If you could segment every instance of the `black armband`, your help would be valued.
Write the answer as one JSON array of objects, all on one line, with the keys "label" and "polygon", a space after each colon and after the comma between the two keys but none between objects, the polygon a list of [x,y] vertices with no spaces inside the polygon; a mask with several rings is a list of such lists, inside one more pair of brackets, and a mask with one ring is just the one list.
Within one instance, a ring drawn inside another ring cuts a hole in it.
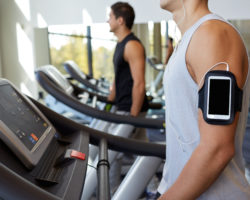
[{"label": "black armband", "polygon": [[198,92],[199,96],[199,103],[198,107],[202,110],[204,119],[207,123],[211,124],[220,125],[225,125],[230,124],[234,121],[235,113],[241,111],[243,91],[238,87],[234,74],[228,71],[215,70],[217,71],[210,71],[206,74],[203,86]]}]

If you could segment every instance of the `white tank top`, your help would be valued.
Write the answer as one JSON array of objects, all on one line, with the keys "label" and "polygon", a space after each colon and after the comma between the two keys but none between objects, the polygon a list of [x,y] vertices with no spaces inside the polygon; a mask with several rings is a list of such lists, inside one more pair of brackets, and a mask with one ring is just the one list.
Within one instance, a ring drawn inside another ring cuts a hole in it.
[{"label": "white tank top", "polygon": [[[199,19],[192,27],[191,27],[186,31],[171,57],[166,68],[163,81],[165,94],[166,114],[166,162],[164,167],[162,180],[159,186],[158,191],[162,194],[174,183],[200,141],[200,136],[198,122],[198,86],[194,81],[188,72],[185,60],[186,51],[193,34],[199,27],[205,21],[214,19],[224,21],[222,18],[214,14],[209,14]],[[242,110],[239,119],[236,132],[235,141],[236,152],[234,157],[214,184],[204,193],[197,199],[202,200],[237,200],[250,200],[250,188],[244,174],[244,167],[242,153],[242,146],[248,112],[250,85],[249,77],[248,77],[244,87]]]}]

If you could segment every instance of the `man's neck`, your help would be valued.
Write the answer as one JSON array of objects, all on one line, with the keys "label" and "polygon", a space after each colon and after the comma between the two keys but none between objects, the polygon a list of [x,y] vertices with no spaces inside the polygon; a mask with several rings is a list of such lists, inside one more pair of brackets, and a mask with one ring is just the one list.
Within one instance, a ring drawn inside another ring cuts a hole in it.
[{"label": "man's neck", "polygon": [[127,29],[120,29],[118,30],[114,33],[118,39],[118,42],[121,42],[125,37],[131,33],[131,30]]},{"label": "man's neck", "polygon": [[173,11],[173,18],[181,32],[182,36],[186,31],[189,27],[190,27],[199,19],[207,14],[211,13],[210,12],[207,7],[207,5],[201,4],[190,4],[191,3],[183,5],[185,8],[185,12],[183,7],[178,10],[177,9],[174,13]]}]

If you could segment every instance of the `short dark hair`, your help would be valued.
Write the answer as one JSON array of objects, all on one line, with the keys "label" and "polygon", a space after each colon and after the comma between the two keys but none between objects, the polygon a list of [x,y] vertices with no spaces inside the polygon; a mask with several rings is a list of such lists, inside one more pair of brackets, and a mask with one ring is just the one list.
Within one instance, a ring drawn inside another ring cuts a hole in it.
[{"label": "short dark hair", "polygon": [[132,28],[134,21],[135,17],[135,13],[133,7],[129,4],[126,2],[118,2],[114,4],[111,7],[112,10],[116,18],[121,17],[123,18],[127,27],[127,28],[132,29]]},{"label": "short dark hair", "polygon": [[173,38],[172,37],[168,37],[168,41],[169,39],[172,44],[173,42]]}]

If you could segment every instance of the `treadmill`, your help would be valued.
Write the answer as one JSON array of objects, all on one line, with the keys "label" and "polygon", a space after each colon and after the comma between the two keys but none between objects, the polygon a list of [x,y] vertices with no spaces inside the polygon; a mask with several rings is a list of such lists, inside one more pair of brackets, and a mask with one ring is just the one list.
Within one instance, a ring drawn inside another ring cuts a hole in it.
[{"label": "treadmill", "polygon": [[110,199],[108,175],[108,167],[107,148],[119,151],[135,153],[141,155],[165,157],[165,145],[152,144],[114,136],[95,130],[66,118],[43,105],[32,98],[28,98],[19,92],[15,86],[5,79],[0,79],[0,148],[0,199],[25,200],[33,199],[40,200],[80,199],[85,180],[87,165],[89,143],[99,145],[99,149],[98,176],[98,199],[103,200]]},{"label": "treadmill", "polygon": [[[59,86],[58,81],[54,80],[53,78],[48,71],[52,72],[51,68],[56,73],[55,67],[51,65],[46,65],[36,70],[36,77],[41,86],[50,94],[60,101],[82,113],[90,115],[92,117],[106,121],[114,123],[119,123],[120,128],[114,133],[109,133],[120,136],[128,137],[131,132],[131,126],[127,125],[132,125],[138,127],[148,128],[155,129],[163,129],[163,125],[164,121],[162,120],[140,117],[125,116],[104,111],[93,108],[80,102],[75,96],[67,94],[68,93],[64,92],[61,86]],[[96,176],[95,172],[93,168],[88,167],[87,185],[85,189],[83,194],[84,198],[82,199],[87,199],[91,196],[94,191],[94,186],[97,184],[95,176]],[[134,178],[140,180],[140,178],[151,178],[155,172],[155,168],[149,169],[145,166],[144,169],[148,169],[149,174],[148,172],[147,176]],[[110,152],[109,154],[110,160],[109,158],[111,164],[115,158],[119,154],[116,152]],[[160,158],[158,162],[152,161],[153,163],[157,163],[158,168],[162,161]],[[94,159],[95,155],[90,157],[93,158],[93,163],[96,164],[98,160]],[[145,185],[141,184],[140,187],[145,189]],[[135,192],[139,193],[140,189],[139,191],[138,186]],[[139,173],[135,173],[134,175],[139,175]],[[148,160],[148,157],[143,159]],[[126,187],[130,184],[126,184],[125,183]],[[142,166],[143,162],[140,162]],[[103,130],[101,126],[101,130]],[[90,150],[92,151],[92,147]],[[106,124],[109,125],[109,123]],[[147,182],[144,183],[147,184]]]},{"label": "treadmill", "polygon": [[[0,199],[26,199],[44,199],[48,200],[53,199],[80,199],[81,193],[84,182],[87,166],[89,135],[81,130],[68,132],[62,130],[58,131],[43,114],[28,98],[24,96],[9,82],[1,79],[0,84],[0,89],[1,93],[0,100],[0,181]],[[67,152],[67,159],[63,159]],[[60,156],[62,159],[60,162]]]},{"label": "treadmill", "polygon": [[[80,88],[75,85],[72,85],[72,88],[66,90],[62,87],[60,79],[64,79],[62,75],[53,65],[46,65],[39,68],[35,71],[36,78],[37,80],[44,90],[57,99],[57,100],[82,113],[90,116],[96,118],[109,122],[127,124],[131,124],[137,127],[150,128],[160,129],[164,128],[164,120],[155,119],[143,117],[124,116],[97,109],[85,104],[80,101],[79,94],[86,92],[83,88]],[[114,104],[110,102],[104,97],[100,95],[96,95],[91,93],[89,93],[91,97],[96,97],[96,99],[109,104]],[[64,83],[68,80],[63,80]]]}]

